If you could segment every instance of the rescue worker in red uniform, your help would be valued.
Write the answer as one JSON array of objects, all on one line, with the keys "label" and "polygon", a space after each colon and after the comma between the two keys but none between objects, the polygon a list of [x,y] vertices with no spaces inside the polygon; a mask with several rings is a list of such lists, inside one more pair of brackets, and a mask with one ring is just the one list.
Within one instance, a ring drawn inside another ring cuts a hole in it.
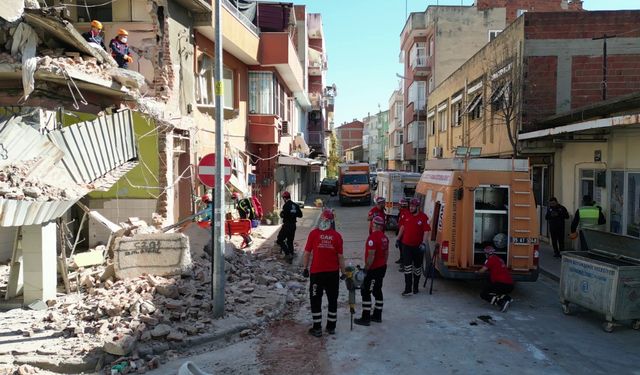
[{"label": "rescue worker in red uniform", "polygon": [[[382,288],[383,284],[383,279],[386,273],[387,264],[389,249],[389,241],[383,230],[385,222],[379,215],[372,219],[373,227],[373,231],[366,240],[364,261],[365,259],[365,277],[361,288],[362,306],[362,317],[354,319],[354,323],[360,325],[369,326],[371,321],[380,323],[382,322],[383,296]],[[371,314],[372,302],[371,297],[372,293],[375,300],[373,314]]]},{"label": "rescue worker in red uniform", "polygon": [[486,260],[482,268],[475,272],[479,274],[489,272],[489,284],[485,287],[481,293],[481,298],[498,307],[502,312],[506,312],[512,300],[509,294],[514,288],[514,282],[505,263],[499,256],[495,254],[495,250],[493,246],[488,245],[484,249]]},{"label": "rescue worker in red uniform", "polygon": [[318,227],[311,231],[308,237],[303,258],[303,276],[310,277],[309,289],[313,324],[308,333],[316,337],[322,337],[322,295],[326,292],[328,303],[328,309],[326,331],[330,334],[335,334],[337,319],[337,304],[340,278],[339,271],[345,274],[345,267],[343,255],[343,240],[341,235],[331,227],[334,217],[331,209],[325,209],[321,214]]},{"label": "rescue worker in red uniform", "polygon": [[416,198],[411,198],[409,205],[410,214],[404,218],[398,234],[398,240],[403,253],[402,254],[405,283],[405,288],[402,294],[404,296],[410,296],[419,292],[419,282],[422,272],[422,265],[427,246],[428,235],[431,230],[427,215],[419,210],[420,200]]},{"label": "rescue worker in red uniform", "polygon": [[[401,227],[404,219],[410,214],[409,207],[409,202],[406,198],[402,198],[399,203],[400,207],[398,217],[398,228],[396,232],[396,236],[398,236],[400,227]],[[396,241],[396,246],[399,250],[399,259],[395,263],[400,265],[400,271],[403,272],[402,249],[400,241]]]},{"label": "rescue worker in red uniform", "polygon": [[[373,230],[372,220],[374,217],[381,216],[385,223],[386,223],[385,203],[385,199],[382,197],[377,197],[375,201],[376,205],[369,211],[367,220],[369,221],[369,234],[371,234]],[[383,230],[384,232],[384,227]]]}]

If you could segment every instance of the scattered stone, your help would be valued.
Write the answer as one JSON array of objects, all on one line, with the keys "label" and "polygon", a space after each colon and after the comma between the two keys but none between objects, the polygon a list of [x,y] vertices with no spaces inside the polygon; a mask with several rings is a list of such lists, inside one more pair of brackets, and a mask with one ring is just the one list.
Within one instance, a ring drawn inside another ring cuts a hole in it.
[{"label": "scattered stone", "polygon": [[158,324],[151,332],[151,336],[154,338],[158,338],[166,336],[171,332],[171,328],[169,325],[165,324]]},{"label": "scattered stone", "polygon": [[252,330],[248,329],[244,330],[240,332],[240,337],[245,337],[249,336],[252,332]]},{"label": "scattered stone", "polygon": [[124,335],[119,339],[106,341],[103,346],[103,350],[108,353],[118,356],[124,356],[129,354],[133,350],[136,341],[133,337],[128,335]]},{"label": "scattered stone", "polygon": [[176,330],[172,330],[167,337],[168,340],[179,341],[185,340],[184,339],[184,334]]},{"label": "scattered stone", "polygon": [[178,298],[179,296],[179,292],[178,288],[174,285],[157,285],[156,288],[156,292],[165,297],[170,298]]}]

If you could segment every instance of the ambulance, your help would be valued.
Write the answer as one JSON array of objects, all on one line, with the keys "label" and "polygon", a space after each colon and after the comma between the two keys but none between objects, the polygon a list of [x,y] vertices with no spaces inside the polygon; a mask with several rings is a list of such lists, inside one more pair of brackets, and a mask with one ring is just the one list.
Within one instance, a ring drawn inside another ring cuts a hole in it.
[{"label": "ambulance", "polygon": [[539,226],[528,161],[522,159],[454,158],[427,161],[422,175],[416,189],[416,196],[421,199],[424,211],[429,217],[432,229],[430,246],[435,255],[435,267],[444,278],[471,279],[482,277],[473,273],[485,263],[484,247],[491,244],[496,250],[496,254],[504,260],[515,281],[536,281],[538,276],[539,246]]},{"label": "ambulance", "polygon": [[386,215],[387,219],[386,230],[393,230],[397,229],[398,224],[399,204],[401,199],[405,198],[409,199],[414,197],[417,185],[420,179],[421,175],[418,173],[396,171],[378,172],[376,196],[384,197],[386,201]]}]

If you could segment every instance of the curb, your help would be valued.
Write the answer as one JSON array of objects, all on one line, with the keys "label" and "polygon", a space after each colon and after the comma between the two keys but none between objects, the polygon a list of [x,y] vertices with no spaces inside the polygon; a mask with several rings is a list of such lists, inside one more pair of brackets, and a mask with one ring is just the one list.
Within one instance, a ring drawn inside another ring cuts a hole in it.
[{"label": "curb", "polygon": [[551,279],[554,281],[558,282],[560,281],[560,277],[557,275],[542,268],[539,269],[539,270],[542,274]]}]

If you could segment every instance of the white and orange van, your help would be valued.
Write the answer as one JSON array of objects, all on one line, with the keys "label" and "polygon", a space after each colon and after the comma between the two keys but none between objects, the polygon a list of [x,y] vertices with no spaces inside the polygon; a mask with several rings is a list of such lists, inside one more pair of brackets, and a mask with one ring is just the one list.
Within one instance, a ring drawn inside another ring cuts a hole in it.
[{"label": "white and orange van", "polygon": [[416,189],[416,196],[421,199],[425,213],[429,216],[432,228],[431,247],[436,254],[436,268],[444,278],[472,279],[479,277],[474,272],[482,266],[485,260],[484,247],[489,244],[495,247],[497,254],[505,261],[515,280],[526,281],[536,281],[538,276],[539,244],[539,227],[533,193],[528,160],[516,159],[441,159],[428,161]]}]

